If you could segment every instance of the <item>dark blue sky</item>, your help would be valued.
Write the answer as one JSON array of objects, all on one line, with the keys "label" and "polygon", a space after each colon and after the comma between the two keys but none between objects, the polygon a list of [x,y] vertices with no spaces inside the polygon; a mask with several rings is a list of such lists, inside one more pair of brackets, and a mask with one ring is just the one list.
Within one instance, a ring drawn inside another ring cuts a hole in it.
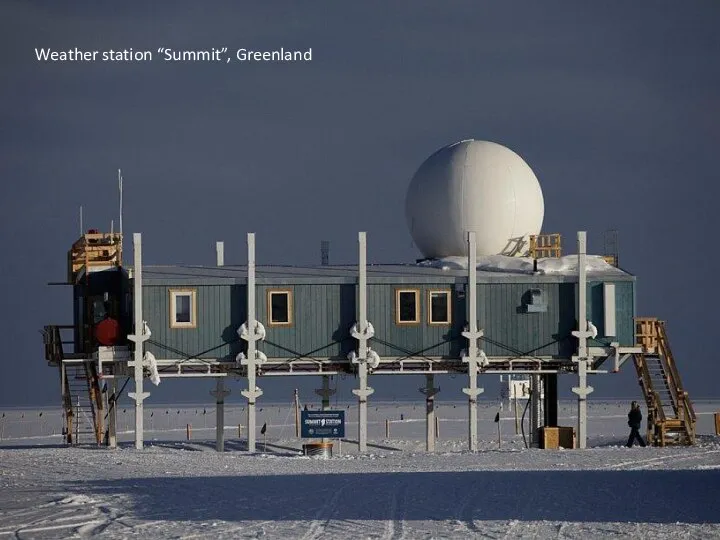
[{"label": "dark blue sky", "polygon": [[[45,283],[64,280],[67,250],[78,234],[78,206],[85,206],[85,226],[106,229],[116,214],[116,169],[122,167],[125,179],[125,232],[143,232],[146,263],[213,263],[215,240],[225,240],[227,264],[245,262],[244,233],[257,232],[259,263],[318,263],[320,239],[331,240],[331,263],[356,262],[356,231],[368,230],[371,262],[413,261],[417,256],[404,222],[404,193],[419,163],[440,146],[465,138],[489,139],[511,147],[530,164],[542,184],[546,206],[544,231],[564,233],[566,247],[573,251],[575,230],[588,230],[590,251],[602,252],[602,231],[619,229],[622,266],[638,276],[638,314],[665,319],[680,369],[691,396],[717,397],[720,364],[710,351],[718,328],[715,235],[720,228],[716,206],[717,152],[720,135],[720,4],[714,1],[678,2],[313,2],[60,2],[0,1],[0,220],[3,353],[0,363],[0,406],[59,402],[58,375],[44,364],[39,329],[45,324],[71,321],[70,292]],[[35,47],[107,49],[313,48],[313,62],[296,64],[40,63],[35,59]],[[597,396],[639,396],[632,366],[620,375],[593,378]],[[211,382],[166,382],[149,400],[186,400],[205,395]],[[379,399],[415,394],[422,378],[413,376],[402,391],[388,379],[373,382]],[[460,380],[446,380],[440,399],[462,399]],[[290,394],[276,386],[267,399],[286,400]],[[560,385],[570,387],[575,380],[565,376]]]}]

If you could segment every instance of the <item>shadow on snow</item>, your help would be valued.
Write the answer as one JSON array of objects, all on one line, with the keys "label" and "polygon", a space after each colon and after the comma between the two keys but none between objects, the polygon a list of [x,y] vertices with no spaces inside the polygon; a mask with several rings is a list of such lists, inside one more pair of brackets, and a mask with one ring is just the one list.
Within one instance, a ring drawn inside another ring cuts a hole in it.
[{"label": "shadow on snow", "polygon": [[70,483],[70,490],[89,495],[123,494],[132,497],[134,514],[138,519],[192,521],[219,520],[229,521],[286,520],[372,520],[401,519],[409,521],[440,520],[500,520],[593,522],[720,523],[720,471],[662,470],[658,471],[516,471],[416,472],[265,475],[261,476],[163,477]]}]

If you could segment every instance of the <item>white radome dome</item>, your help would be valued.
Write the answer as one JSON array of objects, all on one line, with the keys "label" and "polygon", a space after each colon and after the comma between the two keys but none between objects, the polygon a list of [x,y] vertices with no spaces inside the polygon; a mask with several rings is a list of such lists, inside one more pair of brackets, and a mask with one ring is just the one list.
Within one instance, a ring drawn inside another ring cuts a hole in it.
[{"label": "white radome dome", "polygon": [[442,148],[425,160],[411,180],[406,197],[406,217],[412,238],[425,257],[467,256],[466,231],[476,231],[477,255],[492,255],[508,253],[521,237],[527,242],[529,235],[536,235],[540,233],[544,216],[544,201],[540,185],[534,173],[521,157],[511,150],[499,144],[486,141],[466,140]]}]

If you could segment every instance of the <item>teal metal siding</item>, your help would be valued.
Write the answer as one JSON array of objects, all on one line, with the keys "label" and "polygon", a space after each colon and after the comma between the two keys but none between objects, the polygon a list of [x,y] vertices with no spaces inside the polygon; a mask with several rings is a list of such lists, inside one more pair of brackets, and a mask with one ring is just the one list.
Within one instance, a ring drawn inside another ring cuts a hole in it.
[{"label": "teal metal siding", "polygon": [[[480,343],[488,356],[541,355],[571,356],[575,352],[576,340],[569,335],[576,327],[576,283],[515,283],[478,283],[478,323],[486,336]],[[368,286],[368,319],[375,327],[375,338],[369,344],[382,357],[425,356],[457,358],[468,343],[461,335],[466,323],[466,285],[450,283],[399,284],[370,282]],[[349,283],[304,283],[300,284],[258,285],[256,295],[257,307],[256,316],[266,327],[267,339],[258,346],[269,357],[291,358],[300,355],[320,357],[343,357],[358,346],[348,333],[357,316],[357,286]],[[184,283],[177,288],[194,288],[197,292],[197,327],[192,329],[171,329],[169,321],[170,299],[168,291],[176,285],[147,284],[143,287],[144,315],[152,331],[151,341],[146,348],[159,358],[181,358],[198,355],[204,358],[234,358],[237,353],[246,349],[246,344],[239,340],[236,331],[246,319],[246,284],[192,284]],[[634,281],[616,281],[616,321],[620,345],[632,345],[634,341]],[[292,325],[288,327],[268,325],[267,294],[268,289],[288,289],[293,292]],[[395,293],[398,288],[419,290],[420,325],[398,325],[395,321]],[[428,325],[428,290],[451,290],[452,325]],[[602,334],[604,317],[601,282],[590,282],[588,286],[588,316],[601,331],[596,345],[610,343]],[[532,289],[541,289],[547,308],[546,312],[528,313],[523,309],[523,298]]]},{"label": "teal metal siding", "polygon": [[636,315],[634,303],[634,292],[635,282],[616,282],[616,321],[618,335],[617,339],[622,346],[633,346],[635,343],[635,330],[634,319]]},{"label": "teal metal siding", "polygon": [[[246,287],[241,285],[182,285],[181,287],[152,285],[143,287],[143,306],[144,316],[152,333],[151,342],[145,347],[158,358],[184,359],[188,356],[198,356],[202,358],[232,358],[245,347],[240,341],[235,330],[246,320]],[[196,292],[197,312],[197,328],[170,328],[170,288],[194,288]]]},{"label": "teal metal siding", "polygon": [[[368,318],[375,328],[375,338],[369,344],[381,357],[402,357],[411,355],[457,357],[461,348],[460,333],[465,322],[465,308],[453,286],[446,283],[417,285],[407,284],[368,284]],[[432,290],[449,290],[451,294],[451,308],[452,318],[451,325],[428,325],[428,293]],[[400,325],[396,323],[396,293],[398,289],[415,289],[419,291],[419,324],[404,324]]]},{"label": "teal metal siding", "polygon": [[[298,284],[294,285],[257,285],[257,318],[265,325],[267,333],[266,341],[259,344],[260,349],[269,357],[292,357],[302,355],[321,357],[331,357],[344,356],[355,347],[356,340],[350,338],[349,331],[356,318],[355,311],[355,286],[347,284]],[[289,290],[293,292],[292,311],[292,326],[270,326],[267,308],[267,290]]]},{"label": "teal metal siding", "polygon": [[[478,284],[478,311],[479,327],[484,330],[483,349],[488,356],[496,356],[535,355],[539,356],[572,354],[572,340],[570,333],[574,327],[574,283],[552,283],[548,284],[528,283],[498,283],[496,284]],[[531,289],[541,289],[548,309],[544,312],[526,312],[523,307],[523,299]]]}]

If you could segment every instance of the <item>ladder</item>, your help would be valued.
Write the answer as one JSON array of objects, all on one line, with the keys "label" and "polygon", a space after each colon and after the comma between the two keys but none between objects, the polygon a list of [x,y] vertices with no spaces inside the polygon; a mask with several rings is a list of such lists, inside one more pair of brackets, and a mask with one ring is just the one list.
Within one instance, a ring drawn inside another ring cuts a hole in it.
[{"label": "ladder", "polygon": [[88,444],[102,444],[104,435],[103,425],[104,421],[103,414],[104,405],[93,363],[87,362],[69,363],[64,364],[63,404],[65,420],[65,441],[69,444],[75,445]]},{"label": "ladder", "polygon": [[642,353],[634,354],[634,362],[648,410],[647,427],[647,441],[655,446],[678,445],[695,445],[696,423],[696,416],[692,403],[684,389],[670,346],[664,322],[654,318],[636,318],[636,343],[641,347]]},{"label": "ladder", "polygon": [[93,443],[102,444],[104,437],[104,396],[100,389],[100,379],[95,362],[81,353],[69,353],[65,351],[64,344],[73,343],[62,339],[61,330],[71,330],[72,326],[46,325],[43,332],[45,356],[50,366],[59,366],[64,422],[63,430],[65,442],[72,445]]}]

